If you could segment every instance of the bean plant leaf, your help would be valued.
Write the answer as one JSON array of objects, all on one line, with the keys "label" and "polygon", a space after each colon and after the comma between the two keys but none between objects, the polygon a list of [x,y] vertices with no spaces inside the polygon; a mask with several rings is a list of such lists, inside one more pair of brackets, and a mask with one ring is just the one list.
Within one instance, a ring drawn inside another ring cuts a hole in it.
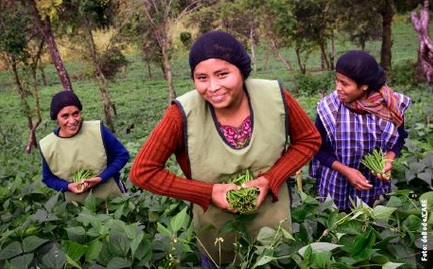
[{"label": "bean plant leaf", "polygon": [[86,252],[89,246],[83,245],[75,241],[69,240],[67,240],[62,244],[66,252],[67,258],[71,258],[70,259],[75,261],[80,259]]},{"label": "bean plant leaf", "polygon": [[65,253],[61,250],[60,250],[56,244],[53,244],[53,245],[49,252],[48,252],[44,255],[42,257],[41,261],[45,268],[63,268],[66,262],[66,258]]},{"label": "bean plant leaf", "polygon": [[100,254],[103,247],[103,245],[101,241],[95,240],[89,245],[86,254],[86,260],[91,260],[89,261],[97,260]]},{"label": "bean plant leaf", "polygon": [[428,208],[426,208],[428,212],[432,212],[433,208],[433,191],[429,191],[431,192],[426,192],[422,194],[419,198],[420,203],[421,201],[421,205],[422,207],[426,206]]},{"label": "bean plant leaf", "polygon": [[279,259],[276,257],[265,255],[266,256],[262,256],[258,258],[257,262],[253,265],[252,269],[256,268],[256,267],[264,265],[269,263],[274,260]]},{"label": "bean plant leaf", "polygon": [[24,252],[27,253],[31,252],[36,249],[40,246],[48,241],[48,239],[43,239],[36,236],[29,236],[25,238],[24,238],[22,243],[23,249]]},{"label": "bean plant leaf", "polygon": [[60,195],[64,195],[60,192],[57,192],[56,195],[54,195],[46,202],[44,206],[45,206],[46,210],[51,212],[54,207],[58,204],[58,199]]},{"label": "bean plant leaf", "polygon": [[131,251],[131,255],[134,256],[135,254],[135,253],[139,247],[142,240],[143,240],[144,236],[144,234],[143,233],[139,233],[131,242],[130,245]]},{"label": "bean plant leaf", "polygon": [[433,174],[431,169],[427,169],[423,172],[421,172],[417,174],[417,177],[421,179],[430,185],[432,184],[432,182]]},{"label": "bean plant leaf", "polygon": [[110,249],[114,251],[113,252],[119,256],[124,257],[126,257],[130,248],[130,242],[126,235],[114,230],[113,229],[110,233],[109,237],[110,245]]},{"label": "bean plant leaf", "polygon": [[257,236],[257,241],[263,245],[268,246],[273,244],[274,238],[276,234],[276,230],[266,226],[261,228]]},{"label": "bean plant leaf", "polygon": [[342,247],[342,245],[325,242],[314,242],[310,244],[306,246],[305,246],[298,250],[298,253],[302,256],[304,256],[305,252],[309,246],[312,250],[317,252],[330,251],[331,251],[336,248]]},{"label": "bean plant leaf", "polygon": [[382,264],[382,269],[394,269],[400,267],[402,265],[404,265],[404,263],[396,263],[392,262],[389,262],[385,263],[383,266]]},{"label": "bean plant leaf", "polygon": [[4,260],[9,259],[13,257],[17,256],[23,253],[23,250],[20,242],[16,241],[13,242],[9,244],[1,250],[0,251],[0,260]]},{"label": "bean plant leaf", "polygon": [[65,229],[68,234],[69,237],[76,235],[80,236],[84,236],[86,233],[84,227],[80,226],[76,226],[74,227],[66,227]]},{"label": "bean plant leaf", "polygon": [[188,216],[187,211],[187,207],[184,207],[181,211],[174,216],[170,221],[170,225],[172,229],[173,232],[176,233],[181,229],[185,222]]},{"label": "bean plant leaf", "polygon": [[70,265],[74,268],[82,269],[82,267],[77,263],[75,259],[72,258],[67,255],[66,256],[66,263]]},{"label": "bean plant leaf", "polygon": [[131,268],[132,264],[131,262],[125,259],[119,257],[115,257],[111,259],[107,265],[106,269],[116,269]]},{"label": "bean plant leaf", "polygon": [[172,234],[170,230],[165,227],[165,226],[158,222],[157,225],[157,231],[161,234],[168,237],[171,237]]},{"label": "bean plant leaf", "polygon": [[26,254],[15,257],[9,261],[10,263],[10,268],[31,268],[29,267],[34,257],[34,255],[33,253],[29,253],[27,254]]},{"label": "bean plant leaf", "polygon": [[313,258],[312,260],[313,264],[317,265],[318,268],[324,268],[328,267],[326,265],[330,263],[332,254],[330,251],[320,251],[322,252],[318,252],[314,253]]},{"label": "bean plant leaf", "polygon": [[397,208],[382,206],[383,205],[379,205],[373,208],[372,218],[376,220],[388,220],[389,218],[396,209]]}]

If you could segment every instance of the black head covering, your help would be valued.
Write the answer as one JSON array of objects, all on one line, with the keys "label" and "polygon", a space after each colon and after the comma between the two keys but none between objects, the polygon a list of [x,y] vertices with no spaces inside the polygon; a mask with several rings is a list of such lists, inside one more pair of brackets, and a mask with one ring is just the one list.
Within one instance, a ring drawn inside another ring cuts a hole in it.
[{"label": "black head covering", "polygon": [[358,50],[351,50],[342,55],[338,60],[336,66],[336,72],[341,74],[352,79],[359,85],[368,85],[370,90],[377,91],[385,84],[386,80],[386,75],[383,69],[371,55],[364,51]]},{"label": "black head covering", "polygon": [[52,98],[50,108],[50,116],[52,120],[56,120],[58,114],[64,107],[71,106],[76,106],[81,112],[82,108],[82,105],[79,99],[76,94],[71,91],[63,91],[56,93]]},{"label": "black head covering", "polygon": [[193,45],[190,51],[189,60],[191,71],[191,75],[192,75],[197,64],[205,60],[215,58],[224,60],[238,67],[243,75],[244,79],[248,77],[251,71],[251,60],[243,45],[231,35],[222,31],[212,31],[214,32],[209,32],[201,36]]}]

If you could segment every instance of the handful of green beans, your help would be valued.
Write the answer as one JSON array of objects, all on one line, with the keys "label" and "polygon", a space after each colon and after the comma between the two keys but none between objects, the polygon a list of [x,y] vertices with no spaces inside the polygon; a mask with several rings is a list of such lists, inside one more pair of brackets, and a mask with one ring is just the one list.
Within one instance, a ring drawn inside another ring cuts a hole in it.
[{"label": "handful of green beans", "polygon": [[[75,172],[72,176],[73,183],[74,182],[78,182],[83,179],[90,178],[94,177],[94,173],[90,170],[83,170],[83,169]],[[78,191],[79,190],[82,188],[82,184],[79,184],[77,187]]]},{"label": "handful of green beans", "polygon": [[[236,190],[232,190],[227,193],[227,200],[232,208],[234,208],[238,213],[243,214],[249,213],[254,211],[256,207],[258,195],[259,193],[259,189],[255,187],[249,187],[245,188],[241,187],[240,189]],[[253,177],[250,171],[246,170],[244,173],[240,173],[235,177],[228,180],[228,183],[233,183],[240,186],[245,183],[253,179]]]},{"label": "handful of green beans", "polygon": [[383,172],[386,160],[383,153],[382,149],[379,150],[375,149],[371,153],[364,156],[361,162],[361,163],[369,169],[375,174],[381,174],[379,175],[389,176],[389,174]]}]

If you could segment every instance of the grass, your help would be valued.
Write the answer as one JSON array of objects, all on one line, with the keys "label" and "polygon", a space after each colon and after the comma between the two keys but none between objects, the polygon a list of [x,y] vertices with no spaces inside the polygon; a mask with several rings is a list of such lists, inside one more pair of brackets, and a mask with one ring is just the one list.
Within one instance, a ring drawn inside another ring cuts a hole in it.
[{"label": "grass", "polygon": [[[168,89],[160,68],[152,66],[152,79],[148,75],[147,68],[138,55],[128,55],[129,64],[125,72],[116,77],[116,81],[109,83],[109,91],[118,113],[115,117],[116,135],[125,143],[135,141],[142,143],[162,116],[168,104]],[[1,152],[9,152],[5,148],[14,148],[16,153],[24,149],[28,134],[26,120],[21,112],[21,105],[9,72],[0,72],[0,111],[2,115],[0,120],[1,132],[6,138],[0,137]],[[103,119],[103,110],[97,83],[86,77],[87,70],[82,62],[69,60],[65,63],[71,77],[74,89],[83,102],[83,114],[86,119]],[[417,38],[410,23],[401,19],[394,25],[393,64],[408,60],[414,62],[416,61]],[[275,57],[272,53],[262,47],[258,49],[258,73],[252,73],[250,77],[256,77],[274,79],[280,79],[291,92],[294,84],[294,78]],[[40,139],[51,131],[55,125],[49,118],[49,108],[51,96],[61,89],[58,77],[52,65],[46,63],[45,70],[48,82],[48,86],[39,85],[40,99],[43,121],[41,125],[37,130],[37,138]],[[183,56],[172,59],[174,84],[178,95],[193,89],[188,63],[186,56],[187,51],[179,51],[178,55]],[[319,96],[295,96],[311,117],[315,117],[315,105]],[[366,49],[377,56],[381,48],[379,42],[370,42]],[[317,68],[319,56],[312,55],[308,63],[309,68]],[[338,54],[354,46],[340,43],[336,45]],[[283,50],[284,56],[291,60],[295,67],[294,52],[290,50]],[[132,123],[135,127],[131,133],[126,134],[126,127]],[[34,107],[34,100],[30,105]]]}]

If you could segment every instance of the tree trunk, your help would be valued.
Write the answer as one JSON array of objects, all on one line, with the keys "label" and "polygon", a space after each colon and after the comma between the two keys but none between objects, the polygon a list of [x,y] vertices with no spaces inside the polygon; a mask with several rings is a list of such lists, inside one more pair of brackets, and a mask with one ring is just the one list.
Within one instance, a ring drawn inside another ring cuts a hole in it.
[{"label": "tree trunk", "polygon": [[169,54],[170,46],[169,27],[168,18],[165,18],[162,24],[159,29],[155,29],[155,33],[157,42],[161,49],[163,60],[163,66],[164,74],[166,78],[168,83],[169,99],[169,105],[177,96],[177,94],[174,87],[173,82],[171,68],[170,58]]},{"label": "tree trunk", "polygon": [[268,35],[267,37],[270,44],[270,46],[273,52],[276,56],[283,64],[286,68],[287,70],[292,72],[294,71],[291,63],[283,57],[274,39]]},{"label": "tree trunk", "polygon": [[305,74],[306,72],[306,68],[304,64],[302,64],[300,49],[301,48],[296,48],[295,50],[297,58],[298,65],[302,74]]},{"label": "tree trunk", "polygon": [[59,76],[62,85],[64,90],[68,90],[72,91],[72,85],[67,71],[63,63],[62,59],[58,50],[56,42],[51,30],[51,23],[49,17],[46,17],[43,21],[40,17],[35,0],[28,0],[29,3],[32,9],[32,13],[38,27],[49,47],[50,55]]},{"label": "tree trunk", "polygon": [[257,60],[256,56],[254,36],[255,34],[255,30],[253,26],[251,26],[250,29],[250,35],[251,57],[253,69],[254,72],[257,72]]},{"label": "tree trunk", "polygon": [[32,148],[37,146],[36,137],[36,129],[41,121],[40,114],[39,115],[39,119],[34,124],[31,113],[31,109],[27,101],[26,94],[18,74],[17,65],[15,58],[11,55],[10,64],[10,70],[14,79],[17,92],[18,92],[25,116],[27,120],[30,131],[29,130],[29,135],[26,146],[24,152],[27,154],[31,153]]},{"label": "tree trunk", "polygon": [[417,16],[416,12],[411,12],[411,21],[414,28],[418,35],[419,42],[418,57],[417,68],[419,73],[426,77],[426,78],[430,86],[433,84],[433,46],[432,41],[429,34],[429,1],[425,0],[423,8],[419,12],[419,16]]},{"label": "tree trunk", "polygon": [[103,103],[103,107],[105,119],[105,122],[108,128],[114,133],[115,133],[114,121],[113,121],[111,113],[111,109],[115,107],[112,104],[108,89],[108,83],[106,78],[102,71],[102,70],[99,64],[97,55],[96,48],[92,32],[89,28],[88,32],[88,36],[91,56],[93,68],[99,84],[99,87]]},{"label": "tree trunk", "polygon": [[392,44],[392,20],[395,12],[394,9],[394,0],[385,0],[383,8],[381,12],[382,18],[382,38],[381,53],[381,57],[380,64],[385,70],[389,70],[391,68],[392,56],[392,50],[391,52]]}]

